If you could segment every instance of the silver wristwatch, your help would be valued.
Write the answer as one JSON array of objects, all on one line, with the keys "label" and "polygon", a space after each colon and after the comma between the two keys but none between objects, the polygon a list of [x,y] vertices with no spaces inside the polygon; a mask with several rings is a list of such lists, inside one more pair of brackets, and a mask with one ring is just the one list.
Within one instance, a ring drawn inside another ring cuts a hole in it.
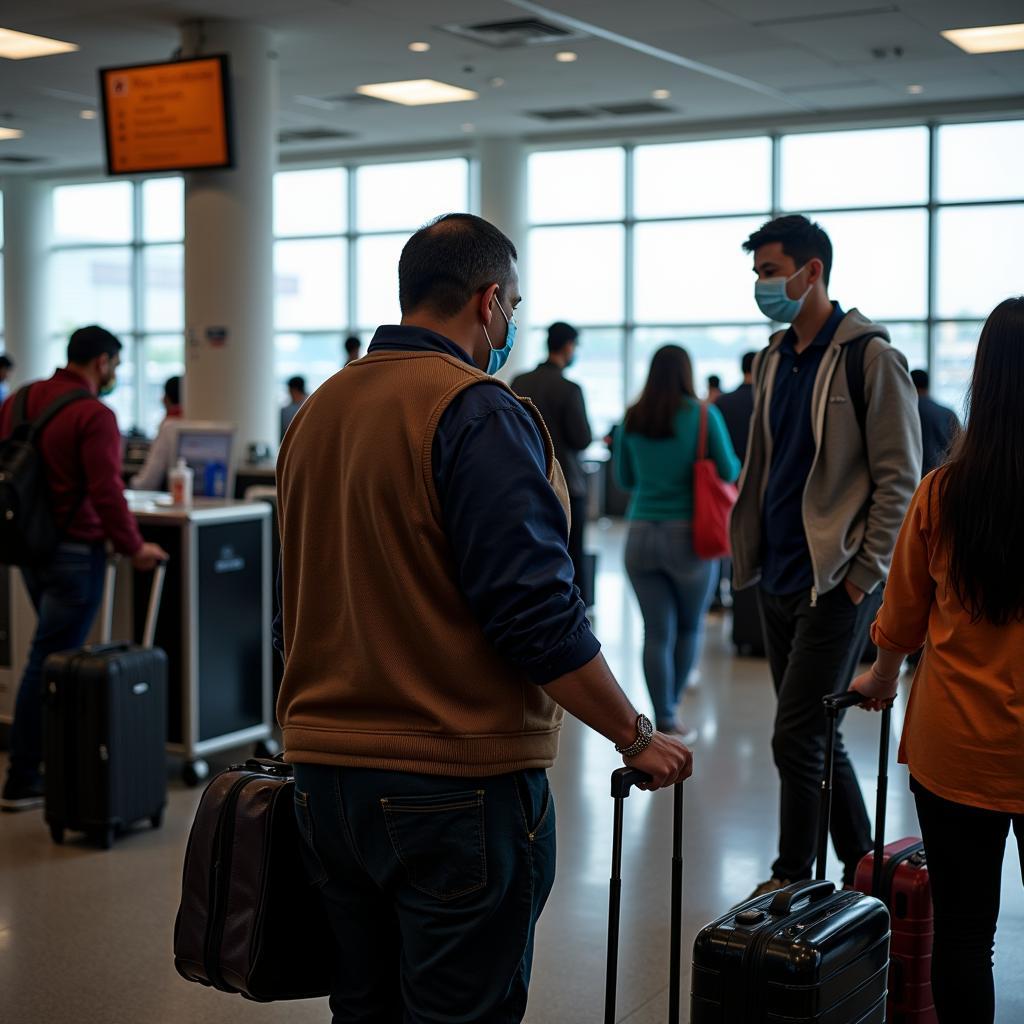
[{"label": "silver wristwatch", "polygon": [[633,743],[624,747],[616,745],[615,750],[624,757],[631,758],[637,756],[650,745],[654,732],[654,726],[648,717],[643,714],[639,714],[636,721],[637,736]]}]

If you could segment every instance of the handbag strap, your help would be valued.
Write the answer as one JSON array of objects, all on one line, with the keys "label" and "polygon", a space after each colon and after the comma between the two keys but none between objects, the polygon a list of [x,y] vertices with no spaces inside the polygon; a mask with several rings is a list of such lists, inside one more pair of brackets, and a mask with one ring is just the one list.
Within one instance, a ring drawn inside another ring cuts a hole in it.
[{"label": "handbag strap", "polygon": [[700,404],[700,415],[698,439],[697,454],[697,460],[701,461],[708,458],[707,442],[708,420],[708,407],[705,401]]}]

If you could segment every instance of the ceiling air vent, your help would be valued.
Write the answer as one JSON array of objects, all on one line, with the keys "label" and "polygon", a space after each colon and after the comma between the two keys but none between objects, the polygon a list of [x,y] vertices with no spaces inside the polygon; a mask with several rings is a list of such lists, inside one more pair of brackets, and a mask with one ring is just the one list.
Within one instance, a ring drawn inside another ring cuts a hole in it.
[{"label": "ceiling air vent", "polygon": [[647,101],[638,101],[626,103],[602,105],[597,108],[600,113],[612,116],[625,117],[660,114],[675,112],[672,108],[663,104]]},{"label": "ceiling air vent", "polygon": [[468,25],[452,24],[440,26],[441,30],[476,43],[498,49],[503,49],[563,42],[573,39],[584,38],[584,34],[563,28],[537,19],[527,18],[480,23]]},{"label": "ceiling air vent", "polygon": [[306,143],[353,138],[353,133],[329,128],[301,128],[299,129],[288,129],[281,131],[278,135],[278,143],[283,144]]},{"label": "ceiling air vent", "polygon": [[599,112],[594,108],[561,108],[538,111],[527,111],[526,115],[530,117],[551,122],[556,122],[580,119],[591,119],[599,116]]}]

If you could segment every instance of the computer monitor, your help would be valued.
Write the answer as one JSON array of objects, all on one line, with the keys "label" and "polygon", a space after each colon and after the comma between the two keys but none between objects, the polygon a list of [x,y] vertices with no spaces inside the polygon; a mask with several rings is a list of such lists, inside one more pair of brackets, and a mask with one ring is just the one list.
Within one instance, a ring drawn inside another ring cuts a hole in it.
[{"label": "computer monitor", "polygon": [[193,496],[198,498],[229,499],[233,497],[234,481],[233,448],[235,429],[231,424],[214,422],[180,421],[176,426],[175,451],[175,462],[182,458],[194,472]]}]

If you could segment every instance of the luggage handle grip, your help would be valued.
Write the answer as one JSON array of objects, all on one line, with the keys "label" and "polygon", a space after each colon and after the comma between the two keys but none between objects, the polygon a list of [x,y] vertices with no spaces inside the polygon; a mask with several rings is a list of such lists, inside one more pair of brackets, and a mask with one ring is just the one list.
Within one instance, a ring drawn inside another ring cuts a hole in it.
[{"label": "luggage handle grip", "polygon": [[652,781],[652,777],[648,774],[637,769],[623,767],[614,771],[611,776],[611,795],[613,799],[624,799],[628,797],[632,788]]},{"label": "luggage handle grip", "polygon": [[[861,705],[868,698],[854,689],[839,693],[828,695],[822,699],[826,712],[830,717],[836,716],[840,710]],[[892,706],[894,699],[887,702],[888,707]]]},{"label": "luggage handle grip", "polygon": [[769,913],[774,916],[785,916],[789,914],[794,903],[806,897],[812,903],[826,898],[836,892],[834,883],[827,881],[807,881],[788,887],[777,894],[774,898],[769,908]]}]

